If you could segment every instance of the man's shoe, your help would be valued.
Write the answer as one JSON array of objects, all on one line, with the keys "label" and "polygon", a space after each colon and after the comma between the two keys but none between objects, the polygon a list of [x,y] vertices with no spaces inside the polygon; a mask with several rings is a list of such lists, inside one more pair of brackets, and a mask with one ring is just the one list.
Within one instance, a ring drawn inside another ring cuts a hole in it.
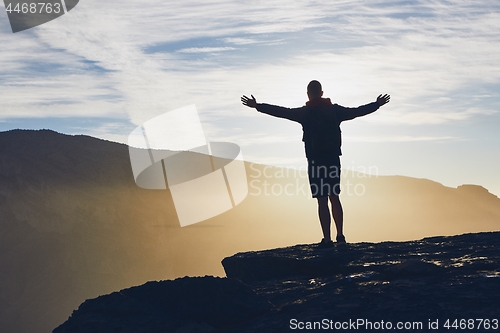
[{"label": "man's shoe", "polygon": [[332,240],[326,240],[323,238],[321,242],[318,244],[317,244],[316,248],[321,249],[325,249],[334,247],[334,244]]},{"label": "man's shoe", "polygon": [[345,236],[343,235],[337,235],[336,238],[337,243],[341,243],[346,244]]}]

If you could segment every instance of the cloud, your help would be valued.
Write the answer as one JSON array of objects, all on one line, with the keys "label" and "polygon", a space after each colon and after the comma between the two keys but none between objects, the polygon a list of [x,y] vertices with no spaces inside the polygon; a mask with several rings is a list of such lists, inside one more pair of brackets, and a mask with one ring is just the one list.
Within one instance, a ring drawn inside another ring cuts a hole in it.
[{"label": "cloud", "polygon": [[[305,86],[311,78],[320,79],[328,96],[341,105],[355,106],[369,102],[381,92],[392,93],[393,100],[384,110],[372,118],[374,122],[414,125],[441,124],[491,114],[492,105],[480,105],[492,91],[474,91],[474,105],[461,93],[469,88],[473,90],[480,83],[499,84],[500,70],[496,64],[500,40],[495,23],[500,19],[496,4],[484,2],[479,6],[453,0],[446,5],[435,2],[426,3],[401,1],[393,4],[382,1],[366,3],[355,1],[340,1],[327,6],[321,3],[255,2],[250,6],[228,1],[149,2],[147,6],[137,3],[100,2],[89,0],[70,13],[27,34],[0,35],[2,45],[6,45],[0,57],[2,68],[1,88],[8,93],[0,117],[43,115],[96,115],[126,117],[137,124],[169,110],[195,103],[200,111],[212,125],[221,127],[227,117],[237,122],[258,115],[242,108],[238,97],[244,93],[254,93],[260,100],[288,106],[299,106],[305,102]],[[151,54],[143,51],[149,46],[182,41],[179,48]],[[181,54],[198,53],[205,55],[200,59],[185,59]],[[57,65],[59,70],[45,72],[34,69]],[[246,45],[245,52],[233,53],[234,45]],[[269,45],[271,41],[281,41],[279,45]]]},{"label": "cloud", "polygon": [[427,111],[419,111],[420,106],[415,105],[410,112],[406,113],[396,111],[394,112],[385,112],[369,119],[368,122],[381,123],[399,125],[421,125],[430,124],[435,125],[453,122],[464,121],[474,117],[483,116],[489,116],[498,113],[497,111],[493,110],[474,108],[469,108],[463,111],[441,110],[438,109],[433,112]]},{"label": "cloud", "polygon": [[101,123],[97,126],[93,126],[90,130],[86,127],[72,126],[70,131],[66,134],[79,134],[83,132],[87,135],[111,141],[123,143],[127,144],[128,140],[128,134],[135,128],[129,124],[126,124],[122,122],[117,122],[109,121]]},{"label": "cloud", "polygon": [[236,50],[236,48],[230,47],[205,47],[197,48],[199,47],[195,47],[191,48],[187,48],[178,50],[177,52],[182,53],[217,53],[221,52],[228,51]]},{"label": "cloud", "polygon": [[254,44],[259,42],[259,41],[253,38],[236,37],[234,38],[228,37],[230,38],[224,38],[223,41],[227,43],[233,44],[240,45]]},{"label": "cloud", "polygon": [[361,136],[357,137],[351,136],[345,136],[343,139],[344,142],[369,142],[373,143],[390,142],[415,142],[438,141],[449,141],[453,140],[455,141],[461,139],[451,136],[406,136],[397,135],[393,136]]},{"label": "cloud", "polygon": [[268,133],[255,133],[257,134],[243,135],[237,135],[227,136],[221,135],[217,136],[217,140],[231,142],[238,142],[245,145],[262,145],[282,143],[287,143],[291,141],[298,141],[299,138],[295,135],[294,136],[290,135],[271,135]]}]

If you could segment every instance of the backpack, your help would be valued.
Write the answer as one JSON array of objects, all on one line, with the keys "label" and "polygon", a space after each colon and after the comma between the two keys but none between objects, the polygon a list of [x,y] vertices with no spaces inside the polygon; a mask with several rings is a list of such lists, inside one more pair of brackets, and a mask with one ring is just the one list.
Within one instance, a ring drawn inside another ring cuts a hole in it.
[{"label": "backpack", "polygon": [[327,154],[336,154],[337,156],[341,155],[341,136],[340,123],[336,116],[335,111],[330,104],[328,107],[320,106],[308,106],[308,108],[305,119],[302,125],[304,133],[303,140],[306,146],[306,155],[308,157]]}]

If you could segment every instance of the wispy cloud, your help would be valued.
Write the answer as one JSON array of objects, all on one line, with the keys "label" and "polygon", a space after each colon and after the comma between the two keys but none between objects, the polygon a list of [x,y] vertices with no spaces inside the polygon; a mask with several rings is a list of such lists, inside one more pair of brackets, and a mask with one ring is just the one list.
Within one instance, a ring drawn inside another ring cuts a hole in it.
[{"label": "wispy cloud", "polygon": [[129,125],[122,122],[110,122],[108,121],[95,126],[90,129],[86,127],[72,126],[68,134],[78,134],[83,132],[87,135],[111,141],[125,143],[127,142],[128,136],[124,133],[129,133],[135,128]]},{"label": "wispy cloud", "polygon": [[[327,5],[321,3],[259,2],[248,6],[229,1],[207,2],[196,1],[178,2],[151,1],[147,5],[136,3],[100,2],[88,0],[75,10],[59,19],[22,34],[1,34],[0,39],[3,48],[0,60],[2,74],[1,89],[6,95],[0,117],[42,115],[79,116],[88,112],[94,115],[125,117],[138,124],[158,114],[192,103],[216,125],[221,118],[229,117],[243,121],[248,117],[256,117],[238,103],[241,93],[254,93],[261,101],[292,106],[302,105],[306,99],[305,86],[310,79],[315,78],[323,82],[325,94],[340,104],[354,106],[369,102],[382,92],[390,92],[394,99],[384,111],[373,117],[373,121],[403,125],[442,124],[478,116],[491,116],[492,104],[482,104],[493,91],[477,91],[480,83],[499,84],[500,70],[496,64],[500,37],[497,32],[498,4],[484,1],[479,5],[460,1],[430,2],[342,1]],[[182,42],[183,47],[154,54],[143,52],[146,47],[170,42]],[[204,54],[203,59],[185,59],[182,54]],[[245,45],[246,50],[235,55],[236,45]],[[473,103],[463,92],[468,90],[475,95]],[[274,40],[282,41],[278,46],[265,43]]]},{"label": "wispy cloud", "polygon": [[227,38],[224,38],[223,41],[230,44],[242,45],[253,44],[258,43],[259,41],[253,38],[235,37],[231,37]]},{"label": "wispy cloud", "polygon": [[244,135],[246,134],[240,135],[225,136],[223,135],[217,136],[217,139],[221,141],[233,142],[237,142],[241,144],[248,145],[262,145],[282,143],[287,143],[291,141],[297,141],[297,136],[285,135],[269,135],[269,133],[254,133],[256,134]]},{"label": "wispy cloud", "polygon": [[498,111],[486,109],[473,108],[469,108],[463,111],[441,110],[437,107],[433,112],[427,111],[420,111],[422,107],[421,105],[415,105],[411,106],[407,106],[409,113],[404,113],[396,111],[392,112],[388,111],[366,120],[370,122],[391,124],[398,125],[421,125],[430,124],[435,125],[453,122],[464,121],[474,117],[483,116],[489,116],[498,113]]},{"label": "wispy cloud", "polygon": [[237,50],[233,47],[200,47],[202,48],[197,47],[194,47],[190,48],[186,48],[178,50],[177,52],[184,53],[217,53],[227,51]]},{"label": "wispy cloud", "polygon": [[395,136],[367,136],[361,137],[345,136],[344,141],[347,142],[369,142],[373,143],[390,142],[417,142],[436,141],[440,142],[454,140],[454,141],[462,139],[451,136],[405,136],[397,135]]}]

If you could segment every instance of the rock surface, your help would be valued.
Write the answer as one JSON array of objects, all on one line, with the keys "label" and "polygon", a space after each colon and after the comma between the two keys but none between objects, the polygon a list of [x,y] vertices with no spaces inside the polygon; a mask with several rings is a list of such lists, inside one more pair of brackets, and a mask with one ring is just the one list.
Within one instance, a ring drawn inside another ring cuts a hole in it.
[{"label": "rock surface", "polygon": [[216,330],[223,330],[239,324],[268,311],[272,306],[265,298],[254,293],[251,288],[236,280],[206,276],[194,278],[183,278],[158,282],[149,282],[144,285],[127,289],[84,302],[68,321],[54,330],[54,333],[128,332],[132,333],[151,332],[212,332]]},{"label": "rock surface", "polygon": [[332,330],[338,325],[356,324],[356,330],[390,331],[389,326],[394,330],[399,323],[413,326],[405,331],[429,331],[429,325],[437,325],[437,332],[448,331],[445,327],[447,319],[452,331],[455,318],[457,327],[466,320],[467,325],[474,325],[474,332],[500,330],[498,303],[500,296],[500,231],[445,237],[435,237],[406,242],[356,243],[324,250],[317,249],[315,245],[300,245],[265,251],[239,253],[222,261],[228,278],[185,278],[172,281],[153,282],[87,301],[62,325],[54,333],[75,332],[286,332],[316,324]]}]

